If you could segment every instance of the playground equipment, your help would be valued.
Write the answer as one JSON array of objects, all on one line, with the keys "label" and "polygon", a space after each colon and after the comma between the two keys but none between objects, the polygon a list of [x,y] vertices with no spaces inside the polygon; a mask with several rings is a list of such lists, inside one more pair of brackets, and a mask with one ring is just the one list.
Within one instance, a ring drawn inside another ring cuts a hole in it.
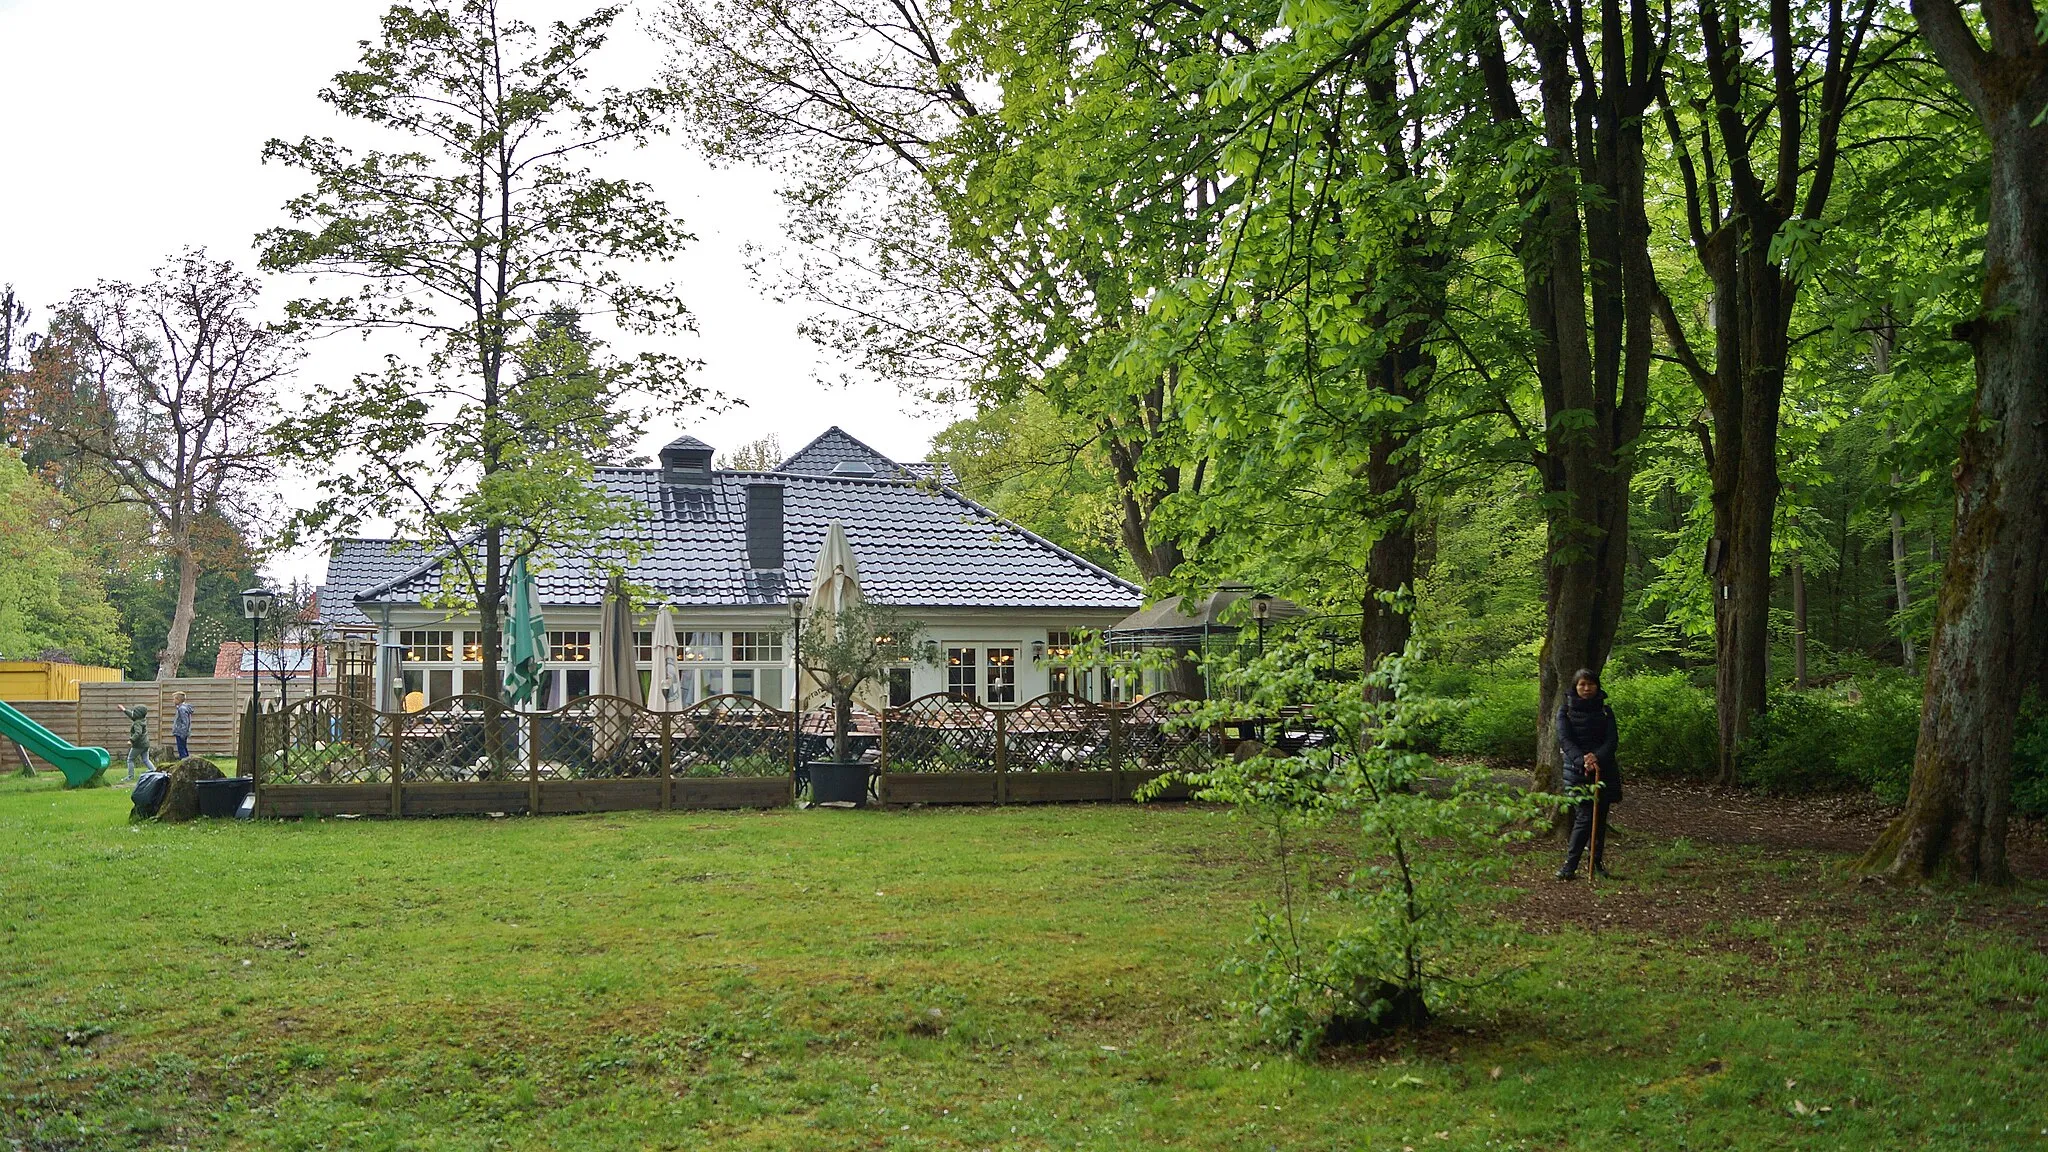
[{"label": "playground equipment", "polygon": [[25,756],[30,753],[63,772],[67,787],[80,787],[107,770],[111,757],[105,748],[75,746],[6,703],[0,701],[0,736],[12,741]]}]

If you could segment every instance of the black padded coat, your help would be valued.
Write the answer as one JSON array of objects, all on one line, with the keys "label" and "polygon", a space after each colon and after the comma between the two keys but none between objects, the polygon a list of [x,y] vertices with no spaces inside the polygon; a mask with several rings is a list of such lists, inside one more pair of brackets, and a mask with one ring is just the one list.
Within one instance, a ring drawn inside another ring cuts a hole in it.
[{"label": "black padded coat", "polygon": [[1603,803],[1618,803],[1622,797],[1622,782],[1617,761],[1618,727],[1613,709],[1607,704],[1604,692],[1596,692],[1591,699],[1580,699],[1574,691],[1560,708],[1555,721],[1557,739],[1563,762],[1563,781],[1569,788],[1591,783],[1591,776],[1584,766],[1584,754],[1594,754],[1600,767],[1601,799]]}]

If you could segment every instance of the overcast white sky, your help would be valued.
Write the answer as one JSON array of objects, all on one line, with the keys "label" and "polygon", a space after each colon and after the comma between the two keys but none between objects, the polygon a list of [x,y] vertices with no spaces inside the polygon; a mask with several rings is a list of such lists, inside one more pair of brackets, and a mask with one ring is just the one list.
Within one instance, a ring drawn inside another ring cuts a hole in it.
[{"label": "overcast white sky", "polygon": [[[265,0],[0,0],[0,283],[12,283],[41,320],[64,294],[100,279],[137,279],[185,244],[253,268],[255,234],[282,221],[281,204],[306,187],[303,176],[259,161],[267,138],[332,134],[346,141],[360,131],[331,115],[315,94],[334,72],[351,64],[388,3],[374,0],[287,3]],[[690,419],[687,428],[653,428],[645,452],[684,429],[723,449],[774,432],[790,450],[835,423],[897,459],[920,459],[945,420],[883,382],[825,387],[843,368],[795,331],[803,310],[765,298],[744,268],[743,246],[782,244],[781,210],[767,173],[711,169],[691,155],[680,134],[616,161],[616,171],[651,182],[699,239],[670,270],[694,312],[699,332],[673,341],[668,350],[703,361],[698,381],[748,404]],[[629,83],[650,77],[660,58],[632,15],[593,69],[596,80]],[[362,352],[347,339],[316,342],[300,376],[306,380],[344,376],[361,363]],[[595,6],[551,0],[512,1],[512,14],[538,22]],[[272,575],[319,578],[322,558],[310,551],[277,559]],[[279,310],[294,288],[281,282],[267,288],[267,307]],[[303,501],[294,484],[279,499]],[[619,352],[641,348],[621,338]]]}]

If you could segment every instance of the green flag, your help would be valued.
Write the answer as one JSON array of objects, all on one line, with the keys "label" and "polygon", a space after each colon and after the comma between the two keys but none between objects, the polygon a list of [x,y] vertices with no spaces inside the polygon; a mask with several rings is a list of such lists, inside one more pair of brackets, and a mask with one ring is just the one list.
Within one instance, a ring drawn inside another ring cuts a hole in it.
[{"label": "green flag", "polygon": [[546,652],[545,628],[524,556],[514,560],[509,576],[508,596],[509,610],[505,628],[505,647],[504,697],[514,706],[531,705],[539,689]]}]

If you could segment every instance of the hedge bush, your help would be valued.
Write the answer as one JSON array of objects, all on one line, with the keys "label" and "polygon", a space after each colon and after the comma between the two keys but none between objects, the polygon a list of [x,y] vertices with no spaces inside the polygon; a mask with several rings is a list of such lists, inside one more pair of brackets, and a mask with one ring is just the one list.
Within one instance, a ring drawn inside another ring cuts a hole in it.
[{"label": "hedge bush", "polygon": [[[1890,804],[1906,799],[1917,737],[1922,683],[1904,672],[1880,672],[1826,688],[1774,691],[1739,760],[1741,783],[1776,794],[1868,790]],[[1710,779],[1716,771],[1718,734],[1712,692],[1684,673],[1613,676],[1606,686],[1621,729],[1620,760],[1625,774]],[[1425,670],[1417,679],[1427,692],[1450,701],[1448,714],[1425,734],[1426,751],[1518,764],[1535,761],[1538,684],[1533,676],[1498,676],[1440,667]],[[2015,739],[2013,812],[2048,818],[2048,701],[2035,692],[2024,700]]]}]

